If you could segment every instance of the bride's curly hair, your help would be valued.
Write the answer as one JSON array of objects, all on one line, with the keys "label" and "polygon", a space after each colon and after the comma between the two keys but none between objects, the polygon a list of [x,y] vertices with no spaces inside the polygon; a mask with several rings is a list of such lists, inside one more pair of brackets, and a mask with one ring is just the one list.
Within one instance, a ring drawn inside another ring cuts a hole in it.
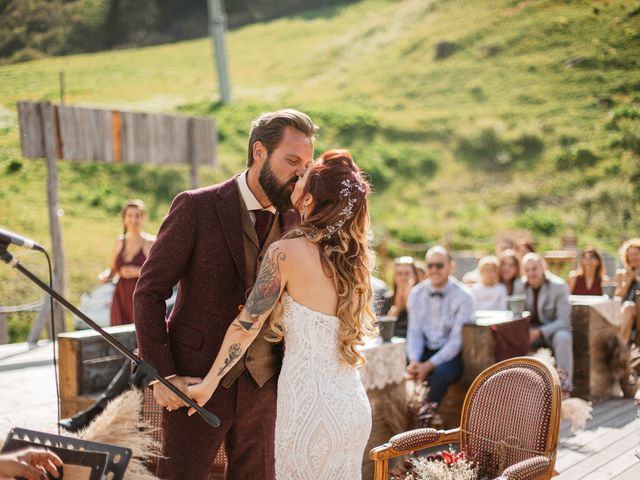
[{"label": "bride's curly hair", "polygon": [[[332,278],[338,297],[337,316],[340,322],[338,335],[339,349],[342,359],[351,365],[362,365],[365,360],[363,355],[357,351],[356,346],[364,344],[363,337],[377,335],[376,319],[372,309],[372,291],[370,281],[370,271],[373,256],[370,248],[369,227],[369,217],[367,199],[370,187],[362,171],[358,168],[347,150],[330,150],[321,155],[317,162],[313,164],[299,202],[309,193],[315,201],[313,209],[298,227],[286,234],[283,238],[305,237],[318,245],[322,264],[327,275]],[[281,315],[274,315],[270,321],[270,339],[277,342],[283,338],[283,331],[276,319]]]}]

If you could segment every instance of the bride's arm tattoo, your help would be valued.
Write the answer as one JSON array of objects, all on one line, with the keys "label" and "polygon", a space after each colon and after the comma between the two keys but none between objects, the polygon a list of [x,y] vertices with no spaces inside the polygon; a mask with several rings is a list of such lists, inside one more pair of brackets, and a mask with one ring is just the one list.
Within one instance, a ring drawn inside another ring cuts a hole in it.
[{"label": "bride's arm tattoo", "polygon": [[280,264],[288,257],[278,246],[270,246],[266,253],[255,284],[243,309],[230,325],[221,347],[205,380],[215,377],[220,378],[227,374],[243,355],[260,330],[260,323],[273,308],[280,297],[283,282],[280,270]]},{"label": "bride's arm tattoo", "polygon": [[232,364],[242,355],[242,348],[240,343],[235,343],[229,346],[228,356],[225,359],[223,365],[218,372],[218,376],[222,376],[229,365]]},{"label": "bride's arm tattoo", "polygon": [[286,259],[286,254],[277,248],[269,249],[262,263],[258,277],[240,316],[238,320],[244,329],[250,330],[259,319],[259,316],[271,310],[280,296],[281,284],[280,263]]},{"label": "bride's arm tattoo", "polygon": [[286,260],[286,253],[276,245],[271,245],[267,251],[255,284],[243,309],[230,325],[215,360],[203,382],[212,382],[214,378],[218,381],[232,369],[258,335],[261,327],[261,322],[265,320],[267,315],[274,307],[279,298],[286,279],[282,277],[280,268],[282,263]]}]

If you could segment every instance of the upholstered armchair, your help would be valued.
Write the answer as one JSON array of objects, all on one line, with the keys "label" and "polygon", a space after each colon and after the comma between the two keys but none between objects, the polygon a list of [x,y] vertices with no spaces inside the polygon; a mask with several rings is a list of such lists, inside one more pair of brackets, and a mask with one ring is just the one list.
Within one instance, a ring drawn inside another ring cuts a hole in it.
[{"label": "upholstered armchair", "polygon": [[472,384],[467,393],[463,406],[459,428],[445,431],[425,428],[408,431],[394,436],[386,444],[373,448],[369,456],[375,463],[374,480],[388,480],[388,460],[414,451],[441,445],[457,444],[474,458],[484,476],[503,480],[520,480],[549,479],[554,473],[560,419],[561,389],[557,373],[542,362],[532,357],[519,357],[500,362],[481,373]]}]

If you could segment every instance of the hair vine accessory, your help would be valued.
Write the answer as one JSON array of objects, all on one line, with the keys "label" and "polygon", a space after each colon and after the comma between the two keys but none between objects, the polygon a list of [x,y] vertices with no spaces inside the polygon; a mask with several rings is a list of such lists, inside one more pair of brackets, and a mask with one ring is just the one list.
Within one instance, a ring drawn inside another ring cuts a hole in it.
[{"label": "hair vine accessory", "polygon": [[340,196],[344,198],[348,198],[347,203],[340,212],[338,221],[325,227],[324,232],[312,225],[309,226],[319,232],[315,235],[306,233],[299,229],[293,231],[297,234],[303,235],[312,240],[318,239],[318,237],[328,239],[343,227],[346,221],[354,216],[353,210],[357,201],[354,195],[355,189],[364,195],[366,191],[365,187],[361,180],[359,173],[357,171],[353,173],[353,180],[345,179],[341,182]]}]

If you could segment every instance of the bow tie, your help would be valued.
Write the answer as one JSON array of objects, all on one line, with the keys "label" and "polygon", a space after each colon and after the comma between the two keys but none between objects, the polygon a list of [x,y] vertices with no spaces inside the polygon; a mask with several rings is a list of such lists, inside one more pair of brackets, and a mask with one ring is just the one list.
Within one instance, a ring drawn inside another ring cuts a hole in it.
[{"label": "bow tie", "polygon": [[436,297],[444,298],[445,295],[444,292],[440,291],[432,291],[430,294],[430,296],[431,298]]}]

